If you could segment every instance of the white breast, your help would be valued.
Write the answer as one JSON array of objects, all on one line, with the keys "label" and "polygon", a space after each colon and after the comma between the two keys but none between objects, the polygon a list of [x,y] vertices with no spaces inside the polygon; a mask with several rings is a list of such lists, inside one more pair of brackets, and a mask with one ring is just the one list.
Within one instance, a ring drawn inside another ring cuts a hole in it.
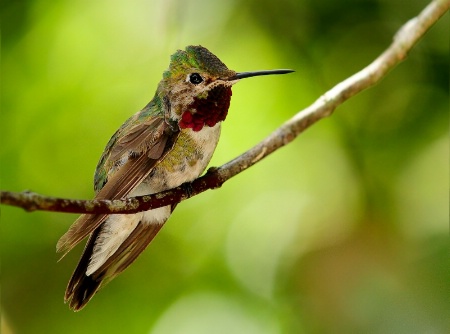
[{"label": "white breast", "polygon": [[182,133],[174,147],[155,168],[155,169],[143,183],[141,186],[148,187],[148,193],[153,193],[179,186],[183,183],[192,181],[198,177],[205,169],[211,159],[218,142],[220,134],[220,122],[213,127],[209,127],[205,126],[201,131],[196,132],[191,129],[183,129]]}]

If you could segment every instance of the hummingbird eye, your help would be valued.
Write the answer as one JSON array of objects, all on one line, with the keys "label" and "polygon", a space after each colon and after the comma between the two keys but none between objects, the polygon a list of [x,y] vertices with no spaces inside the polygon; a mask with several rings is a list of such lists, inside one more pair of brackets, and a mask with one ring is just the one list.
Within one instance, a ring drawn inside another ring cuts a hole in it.
[{"label": "hummingbird eye", "polygon": [[196,85],[201,83],[202,81],[203,83],[203,79],[200,74],[196,73],[193,73],[189,75],[189,80],[191,83]]}]

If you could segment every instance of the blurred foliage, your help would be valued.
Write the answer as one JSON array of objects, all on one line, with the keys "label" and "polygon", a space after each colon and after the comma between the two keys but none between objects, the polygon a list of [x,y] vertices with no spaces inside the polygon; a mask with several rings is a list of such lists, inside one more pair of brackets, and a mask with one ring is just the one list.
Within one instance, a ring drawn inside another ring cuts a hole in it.
[{"label": "blurred foliage", "polygon": [[[330,118],[318,123],[288,146],[226,183],[220,190],[207,192],[181,204],[157,238],[135,264],[101,291],[81,313],[72,313],[63,302],[63,291],[81,251],[81,245],[58,264],[55,243],[77,216],[44,212],[28,213],[12,207],[1,207],[2,289],[2,327],[4,333],[445,333],[449,332],[448,199],[449,168],[448,105],[449,17],[448,13],[411,52],[410,57],[377,86],[349,100]],[[152,96],[171,53],[190,44],[204,44],[231,68],[240,71],[288,67],[298,70],[293,75],[250,79],[235,86],[232,104],[212,165],[220,165],[246,150],[329,88],[364,67],[388,46],[397,29],[426,5],[428,1],[372,0],[327,1],[323,0],[169,1],[3,0],[2,5],[1,188],[14,191],[31,190],[57,197],[92,198],[92,173],[107,140],[126,118],[145,105]]]}]

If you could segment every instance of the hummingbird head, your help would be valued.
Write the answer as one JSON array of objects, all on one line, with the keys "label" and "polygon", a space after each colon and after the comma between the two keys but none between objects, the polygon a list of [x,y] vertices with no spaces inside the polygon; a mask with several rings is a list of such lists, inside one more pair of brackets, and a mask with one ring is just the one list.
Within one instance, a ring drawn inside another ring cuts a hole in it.
[{"label": "hummingbird head", "polygon": [[185,50],[179,50],[171,56],[171,61],[168,70],[164,72],[162,81],[160,83],[158,90],[169,106],[171,119],[178,121],[180,128],[191,128],[195,131],[199,131],[205,126],[212,127],[226,118],[232,94],[231,86],[243,78],[260,75],[292,73],[292,70],[280,70],[237,73],[229,68],[217,57],[204,47],[200,46],[187,46]]}]

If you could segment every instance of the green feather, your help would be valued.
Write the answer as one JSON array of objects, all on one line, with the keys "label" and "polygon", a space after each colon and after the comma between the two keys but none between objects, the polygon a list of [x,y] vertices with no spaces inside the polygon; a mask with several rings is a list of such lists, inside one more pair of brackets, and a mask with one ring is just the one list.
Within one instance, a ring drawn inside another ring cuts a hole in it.
[{"label": "green feather", "polygon": [[187,46],[185,50],[179,50],[171,56],[171,62],[168,70],[164,72],[163,77],[165,79],[177,77],[180,75],[186,75],[187,73],[191,73],[197,69],[200,72],[208,72],[208,73],[218,77],[225,77],[233,75],[234,71],[229,70],[225,64],[218,58],[204,47],[200,46]]}]

